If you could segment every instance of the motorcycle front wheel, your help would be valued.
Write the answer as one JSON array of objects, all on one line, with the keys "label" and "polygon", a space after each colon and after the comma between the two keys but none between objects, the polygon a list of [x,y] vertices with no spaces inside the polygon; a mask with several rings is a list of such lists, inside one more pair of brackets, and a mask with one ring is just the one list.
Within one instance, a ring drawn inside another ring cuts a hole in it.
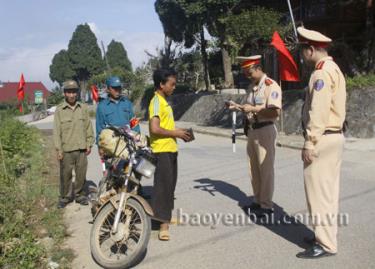
[{"label": "motorcycle front wheel", "polygon": [[116,213],[116,209],[111,203],[107,203],[100,211],[94,222],[91,230],[90,243],[91,252],[93,257],[98,264],[105,268],[111,269],[128,268],[139,262],[146,250],[150,236],[151,228],[151,220],[144,210],[141,204],[134,199],[130,198],[126,203],[126,207],[121,214],[118,230],[114,235],[112,229]]}]

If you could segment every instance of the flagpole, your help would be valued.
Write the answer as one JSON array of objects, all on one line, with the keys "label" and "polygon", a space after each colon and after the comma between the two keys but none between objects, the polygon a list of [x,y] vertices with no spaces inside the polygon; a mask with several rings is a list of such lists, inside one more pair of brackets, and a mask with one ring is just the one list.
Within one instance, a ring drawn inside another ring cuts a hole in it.
[{"label": "flagpole", "polygon": [[233,111],[232,114],[232,148],[234,154],[236,151],[236,111]]},{"label": "flagpole", "polygon": [[[284,131],[284,124],[283,109],[281,104],[280,113],[280,134],[284,135],[285,134]],[[279,79],[279,84],[281,89],[282,82],[281,79]]]},{"label": "flagpole", "polygon": [[294,19],[294,17],[291,5],[290,0],[287,0],[289,10],[292,22],[295,35],[296,39],[297,37],[297,31]]},{"label": "flagpole", "polygon": [[[279,85],[281,89],[282,84],[280,70],[280,63],[281,62],[277,61],[277,52],[275,48],[273,50],[274,62],[274,69],[278,70],[277,72],[279,80]],[[280,131],[279,133],[283,135],[284,133],[284,127],[283,110],[281,105],[280,112]],[[276,61],[279,68],[276,69]]]}]

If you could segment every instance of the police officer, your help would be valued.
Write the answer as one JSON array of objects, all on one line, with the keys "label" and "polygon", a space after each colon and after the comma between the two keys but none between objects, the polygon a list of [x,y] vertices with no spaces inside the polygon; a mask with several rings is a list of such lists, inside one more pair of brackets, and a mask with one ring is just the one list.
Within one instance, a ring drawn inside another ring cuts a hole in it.
[{"label": "police officer", "polygon": [[84,193],[83,188],[86,179],[87,163],[87,155],[91,153],[91,148],[94,142],[94,137],[93,128],[90,120],[87,106],[77,101],[77,97],[79,88],[76,82],[72,80],[68,80],[63,83],[65,101],[61,104],[57,106],[54,116],[54,122],[53,137],[58,159],[60,162],[60,196],[58,208],[64,208],[68,203],[72,201],[72,197],[69,197],[69,189],[72,182],[72,172],[74,168],[76,177],[73,191],[75,194],[75,201],[83,205],[88,205],[88,200]]},{"label": "police officer", "polygon": [[262,217],[273,213],[273,204],[272,200],[274,189],[274,167],[277,130],[274,124],[280,114],[282,106],[282,95],[280,86],[265,74],[262,68],[260,55],[246,57],[237,57],[241,62],[241,66],[244,73],[252,82],[246,104],[242,105],[230,102],[229,108],[244,112],[245,118],[245,133],[248,137],[247,150],[250,161],[251,180],[254,196],[254,202],[245,208],[255,212],[258,217]]},{"label": "police officer", "polygon": [[[133,110],[133,105],[131,101],[126,97],[122,95],[122,84],[120,78],[116,76],[112,76],[107,79],[106,82],[108,98],[101,101],[98,106],[96,114],[96,140],[98,143],[98,139],[101,132],[106,126],[111,125],[122,127],[122,126],[129,125],[131,119],[135,117]],[[138,125],[132,130],[140,132],[140,128]],[[99,150],[100,155],[103,154],[100,148]]]},{"label": "police officer", "polygon": [[339,186],[340,172],[344,142],[343,130],[342,130],[345,118],[346,90],[345,79],[339,67],[327,53],[327,48],[331,42],[331,39],[318,32],[299,27],[297,30],[299,35],[300,50],[305,63],[315,67],[310,79],[302,114],[302,120],[305,141],[302,153],[302,158],[304,165],[304,177],[307,205],[312,221],[313,230],[316,238],[304,239],[308,243],[312,244],[310,248],[296,255],[300,258],[319,258],[334,255],[337,251],[337,220],[339,193]]}]

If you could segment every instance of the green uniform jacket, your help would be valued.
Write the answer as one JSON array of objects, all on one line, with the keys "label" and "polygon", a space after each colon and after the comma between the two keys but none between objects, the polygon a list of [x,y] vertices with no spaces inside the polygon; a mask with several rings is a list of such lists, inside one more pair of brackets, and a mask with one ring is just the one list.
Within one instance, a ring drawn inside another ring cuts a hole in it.
[{"label": "green uniform jacket", "polygon": [[92,124],[90,119],[87,105],[77,102],[73,109],[65,100],[63,103],[57,106],[54,117],[54,123],[53,136],[55,147],[58,152],[69,152],[77,150],[84,150],[93,146],[94,140],[94,134]]}]

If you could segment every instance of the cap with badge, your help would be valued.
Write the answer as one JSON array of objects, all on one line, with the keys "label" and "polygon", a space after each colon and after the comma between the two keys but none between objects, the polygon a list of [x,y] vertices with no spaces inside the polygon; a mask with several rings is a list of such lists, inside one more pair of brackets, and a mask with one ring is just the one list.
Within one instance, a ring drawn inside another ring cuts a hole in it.
[{"label": "cap with badge", "polygon": [[262,56],[260,55],[259,55],[248,56],[250,57],[239,56],[235,58],[240,61],[241,65],[241,68],[245,69],[246,68],[250,68],[256,65],[257,65],[261,64],[261,60]]},{"label": "cap with badge", "polygon": [[76,81],[72,80],[68,80],[64,82],[63,83],[63,89],[66,90],[79,90],[79,87]]},{"label": "cap with badge", "polygon": [[122,84],[120,78],[116,76],[112,76],[112,77],[107,78],[106,83],[107,87],[117,88],[122,87]]},{"label": "cap with badge", "polygon": [[328,47],[332,41],[333,40],[328,37],[324,35],[319,32],[313,30],[309,30],[303,27],[299,27],[297,28],[298,36],[298,43],[310,45],[316,47],[324,48]]}]

